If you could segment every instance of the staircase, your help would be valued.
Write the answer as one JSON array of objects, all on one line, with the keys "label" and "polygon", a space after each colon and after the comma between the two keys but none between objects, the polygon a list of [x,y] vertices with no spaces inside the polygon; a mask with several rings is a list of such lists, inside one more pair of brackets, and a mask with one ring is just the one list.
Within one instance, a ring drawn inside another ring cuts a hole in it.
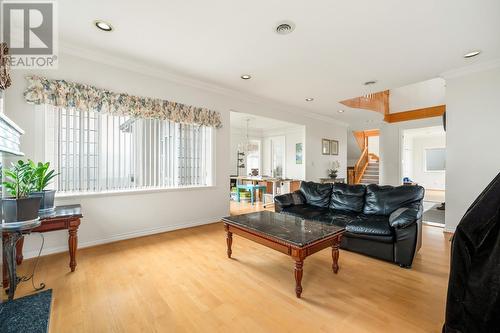
[{"label": "staircase", "polygon": [[370,160],[363,175],[361,179],[360,184],[366,184],[364,185],[373,184],[379,184],[379,162],[377,161]]}]

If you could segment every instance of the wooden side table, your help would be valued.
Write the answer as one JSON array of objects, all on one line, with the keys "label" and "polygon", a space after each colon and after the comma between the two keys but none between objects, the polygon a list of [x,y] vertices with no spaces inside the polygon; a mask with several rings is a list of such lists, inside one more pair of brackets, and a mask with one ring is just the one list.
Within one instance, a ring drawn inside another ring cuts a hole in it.
[{"label": "wooden side table", "polygon": [[324,184],[325,183],[345,183],[345,178],[320,178],[320,183]]},{"label": "wooden side table", "polygon": [[[68,230],[68,240],[70,260],[69,265],[71,272],[75,271],[77,264],[76,260],[77,242],[78,238],[77,234],[79,226],[81,222],[80,220],[83,216],[81,212],[81,205],[75,205],[57,206],[54,211],[46,213],[41,213],[39,214],[41,225],[35,228],[31,232],[47,232],[61,230]],[[24,238],[22,238],[17,242],[16,251],[16,261],[19,266],[23,260],[22,248],[23,249]],[[3,284],[4,288],[8,288],[8,276],[6,266],[6,261],[4,258],[3,277]]]}]

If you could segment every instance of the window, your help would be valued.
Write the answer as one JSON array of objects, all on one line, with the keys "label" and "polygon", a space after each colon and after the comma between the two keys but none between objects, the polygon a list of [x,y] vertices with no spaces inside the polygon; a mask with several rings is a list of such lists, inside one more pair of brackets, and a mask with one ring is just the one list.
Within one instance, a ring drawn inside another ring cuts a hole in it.
[{"label": "window", "polygon": [[274,177],[283,177],[285,173],[284,171],[285,161],[285,136],[278,136],[276,137],[271,137],[270,140],[271,146],[270,144],[271,150],[271,175]]},{"label": "window", "polygon": [[214,132],[211,127],[174,123],[166,120],[148,119],[138,119],[95,112],[87,112],[47,107],[47,116],[49,131],[47,145],[48,159],[59,173],[56,183],[56,190],[63,192],[95,192],[126,189],[179,187],[186,186],[207,186],[212,184],[212,145]]},{"label": "window", "polygon": [[425,171],[430,172],[445,171],[446,163],[446,152],[445,148],[426,148],[425,151]]}]

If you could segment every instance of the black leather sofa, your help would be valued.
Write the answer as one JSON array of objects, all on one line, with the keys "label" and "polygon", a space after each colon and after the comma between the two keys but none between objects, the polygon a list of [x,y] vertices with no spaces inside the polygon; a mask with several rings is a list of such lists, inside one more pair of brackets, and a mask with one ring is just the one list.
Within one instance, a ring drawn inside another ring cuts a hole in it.
[{"label": "black leather sofa", "polygon": [[423,208],[424,187],[418,186],[401,186],[397,187],[372,185],[322,184],[311,182],[302,182],[299,191],[275,197],[275,211],[325,223],[338,225],[347,228],[342,240],[341,248],[399,264],[401,267],[410,268],[416,253],[421,246],[421,227]]}]

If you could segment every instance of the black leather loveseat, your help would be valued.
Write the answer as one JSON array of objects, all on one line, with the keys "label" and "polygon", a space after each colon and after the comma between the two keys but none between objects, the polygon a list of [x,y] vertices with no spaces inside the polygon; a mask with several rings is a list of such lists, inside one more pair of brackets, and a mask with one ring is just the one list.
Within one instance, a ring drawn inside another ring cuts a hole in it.
[{"label": "black leather loveseat", "polygon": [[401,186],[397,187],[372,185],[322,184],[311,182],[302,182],[300,189],[295,192],[275,197],[275,211],[325,223],[333,224],[345,227],[346,231],[342,240],[341,248],[349,250],[396,263],[403,267],[411,267],[415,254],[421,246],[421,224],[422,218],[424,189],[420,186]]}]

